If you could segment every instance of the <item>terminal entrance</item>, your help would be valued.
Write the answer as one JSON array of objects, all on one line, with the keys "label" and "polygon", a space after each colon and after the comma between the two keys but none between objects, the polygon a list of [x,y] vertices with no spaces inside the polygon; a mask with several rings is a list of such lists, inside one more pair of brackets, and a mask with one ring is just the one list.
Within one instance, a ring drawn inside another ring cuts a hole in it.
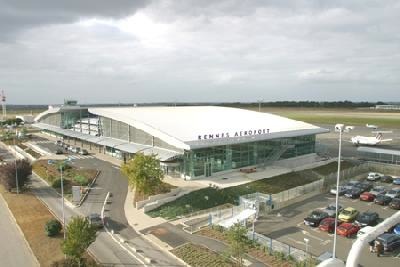
[{"label": "terminal entrance", "polygon": [[212,174],[212,169],[211,169],[212,167],[211,162],[206,162],[204,168],[205,177],[210,177]]}]

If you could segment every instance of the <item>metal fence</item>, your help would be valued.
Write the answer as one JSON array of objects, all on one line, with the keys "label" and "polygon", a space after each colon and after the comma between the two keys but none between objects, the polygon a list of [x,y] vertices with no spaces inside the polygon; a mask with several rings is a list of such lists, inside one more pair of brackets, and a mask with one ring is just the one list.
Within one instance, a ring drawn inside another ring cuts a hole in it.
[{"label": "metal fence", "polygon": [[270,253],[274,252],[279,252],[284,253],[287,257],[291,256],[292,257],[297,261],[303,261],[310,257],[311,255],[302,250],[296,248],[284,243],[270,238],[261,234],[252,231],[248,231],[247,236],[249,239],[259,244],[266,249],[270,251]]}]

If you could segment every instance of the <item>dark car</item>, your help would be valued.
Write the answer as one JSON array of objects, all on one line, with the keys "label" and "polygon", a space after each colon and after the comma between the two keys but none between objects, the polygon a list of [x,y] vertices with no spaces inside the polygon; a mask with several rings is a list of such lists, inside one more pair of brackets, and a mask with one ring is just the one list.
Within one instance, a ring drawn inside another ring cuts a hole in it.
[{"label": "dark car", "polygon": [[56,154],[59,155],[64,153],[62,149],[58,148],[56,151]]},{"label": "dark car", "polygon": [[389,205],[389,207],[396,210],[400,210],[400,198],[396,198],[392,199],[392,200]]},{"label": "dark car", "polygon": [[87,217],[89,221],[90,224],[97,228],[102,228],[103,226],[103,220],[102,220],[100,215],[96,213],[92,213],[94,214],[91,214]]},{"label": "dark car", "polygon": [[315,210],[311,212],[308,217],[304,218],[304,224],[307,225],[315,227],[319,226],[320,222],[324,219],[330,216],[326,212],[319,210]]},{"label": "dark car", "polygon": [[355,222],[357,224],[363,227],[364,226],[373,226],[377,224],[379,219],[379,217],[378,213],[374,212],[372,212],[366,211],[368,212],[364,212],[359,215],[358,216]]},{"label": "dark car", "polygon": [[359,198],[360,196],[363,192],[363,190],[357,186],[353,187],[352,189],[348,189],[346,193],[344,195],[349,198]]},{"label": "dark car", "polygon": [[392,183],[393,179],[393,177],[388,175],[385,175],[381,177],[381,181],[387,183]]},{"label": "dark car", "polygon": [[392,200],[392,198],[383,194],[378,194],[380,195],[377,195],[374,201],[376,204],[383,205],[388,205]]},{"label": "dark car", "polygon": [[385,233],[383,234],[378,236],[376,240],[382,243],[384,247],[384,251],[392,251],[400,247],[400,235],[387,233]]},{"label": "dark car", "polygon": [[362,183],[356,185],[355,187],[357,187],[363,190],[361,191],[364,192],[371,190],[373,186],[371,182],[368,181],[365,181],[361,182]]}]

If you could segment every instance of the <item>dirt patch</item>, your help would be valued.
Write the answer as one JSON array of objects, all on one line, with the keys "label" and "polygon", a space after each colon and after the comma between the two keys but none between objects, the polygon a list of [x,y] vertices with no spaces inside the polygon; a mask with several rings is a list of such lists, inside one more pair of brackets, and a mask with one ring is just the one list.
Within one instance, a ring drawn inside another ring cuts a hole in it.
[{"label": "dirt patch", "polygon": [[0,186],[0,193],[2,194],[15,218],[24,235],[41,266],[50,266],[52,262],[60,260],[64,258],[61,248],[61,243],[63,239],[62,234],[56,237],[49,238],[45,233],[45,225],[47,221],[55,218],[48,210],[32,193],[28,192],[21,194],[8,193],[3,186]]}]

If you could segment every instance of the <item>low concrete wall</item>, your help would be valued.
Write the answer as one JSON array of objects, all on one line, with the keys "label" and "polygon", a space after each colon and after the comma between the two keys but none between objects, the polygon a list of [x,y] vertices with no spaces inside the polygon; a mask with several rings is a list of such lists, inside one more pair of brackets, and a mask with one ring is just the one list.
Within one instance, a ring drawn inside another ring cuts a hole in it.
[{"label": "low concrete wall", "polygon": [[[159,207],[164,204],[175,200],[185,194],[178,194],[175,196],[173,196],[162,199],[152,202],[148,203],[143,207],[143,211],[145,212],[150,211]],[[188,193],[187,191],[186,193]]]},{"label": "low concrete wall", "polygon": [[137,209],[141,209],[142,208],[148,204],[172,197],[176,196],[177,194],[178,196],[181,191],[181,189],[179,188],[174,188],[168,193],[151,196],[147,199],[145,200],[136,202],[136,207]]},{"label": "low concrete wall", "polygon": [[32,155],[26,152],[21,148],[19,146],[15,146],[16,151],[23,156],[25,157],[23,158],[27,158],[30,162],[31,160],[31,162],[36,160]]}]

